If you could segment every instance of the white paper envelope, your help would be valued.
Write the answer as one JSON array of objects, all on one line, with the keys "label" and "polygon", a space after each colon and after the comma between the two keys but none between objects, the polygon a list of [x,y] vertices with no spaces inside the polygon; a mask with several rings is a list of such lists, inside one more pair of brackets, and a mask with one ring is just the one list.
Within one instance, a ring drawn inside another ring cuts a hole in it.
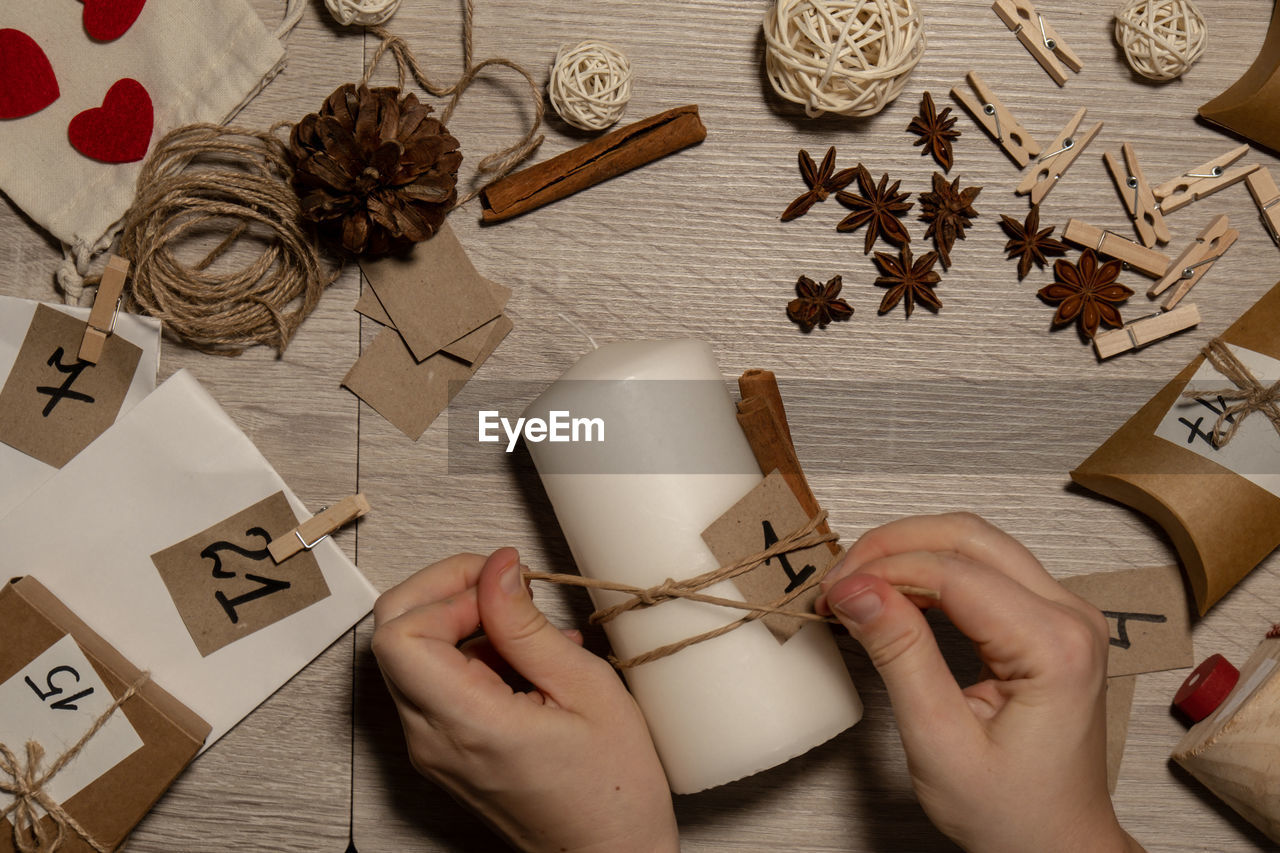
[{"label": "white paper envelope", "polygon": [[[117,418],[121,417],[155,389],[159,358],[161,325],[156,319],[119,312],[117,316],[114,332],[142,349],[142,356]],[[0,442],[0,519],[56,473],[57,469]],[[39,302],[0,295],[0,387],[2,387],[16,359]],[[49,306],[86,321],[91,309],[53,305]]]},{"label": "white paper envelope", "polygon": [[376,592],[332,540],[320,541],[311,552],[319,564],[329,596],[204,656],[198,649],[151,557],[280,491],[302,520],[311,515],[252,443],[190,374],[180,370],[0,522],[0,578],[32,574],[102,637],[212,726],[206,749],[372,609]]}]

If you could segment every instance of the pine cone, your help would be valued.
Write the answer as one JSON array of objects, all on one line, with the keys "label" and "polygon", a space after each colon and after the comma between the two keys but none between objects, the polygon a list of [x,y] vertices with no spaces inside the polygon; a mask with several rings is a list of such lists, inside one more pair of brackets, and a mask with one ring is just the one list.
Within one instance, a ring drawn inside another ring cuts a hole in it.
[{"label": "pine cone", "polygon": [[438,119],[428,117],[433,109],[395,87],[372,88],[347,83],[329,96],[318,114],[308,114],[291,130],[290,147],[297,162],[292,184],[299,196],[304,219],[317,223],[327,235],[339,240],[344,248],[356,254],[382,254],[432,237],[456,199],[457,171],[462,159],[458,142]]}]

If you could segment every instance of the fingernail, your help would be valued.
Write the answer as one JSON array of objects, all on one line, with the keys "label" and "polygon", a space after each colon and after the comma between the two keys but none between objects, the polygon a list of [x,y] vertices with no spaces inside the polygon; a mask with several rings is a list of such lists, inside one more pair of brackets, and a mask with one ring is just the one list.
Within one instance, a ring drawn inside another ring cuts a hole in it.
[{"label": "fingernail", "polygon": [[880,613],[883,608],[883,602],[875,590],[870,587],[864,586],[831,603],[832,608],[840,615],[857,624],[865,624],[875,619]]},{"label": "fingernail", "polygon": [[526,593],[523,577],[522,568],[518,559],[512,559],[508,566],[502,570],[499,580],[501,590],[509,596],[513,596],[522,593]]}]

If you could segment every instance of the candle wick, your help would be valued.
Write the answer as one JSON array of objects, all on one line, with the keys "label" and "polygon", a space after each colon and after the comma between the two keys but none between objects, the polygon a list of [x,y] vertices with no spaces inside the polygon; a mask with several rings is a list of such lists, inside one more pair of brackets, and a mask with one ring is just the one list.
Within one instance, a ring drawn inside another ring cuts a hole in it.
[{"label": "candle wick", "polygon": [[585,337],[590,344],[593,350],[597,349],[600,347],[585,328],[564,314],[557,312],[557,315],[569,325]]}]

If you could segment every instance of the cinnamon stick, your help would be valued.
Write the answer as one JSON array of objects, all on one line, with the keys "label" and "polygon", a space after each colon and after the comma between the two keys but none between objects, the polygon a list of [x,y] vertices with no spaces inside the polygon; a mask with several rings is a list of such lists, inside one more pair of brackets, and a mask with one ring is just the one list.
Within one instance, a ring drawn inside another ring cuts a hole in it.
[{"label": "cinnamon stick", "polygon": [[[739,378],[739,386],[742,396],[737,416],[763,474],[778,468],[807,515],[812,518],[822,511],[808,483],[795,451],[775,375],[770,370],[750,369]],[[834,542],[828,542],[827,546],[833,555],[839,553],[840,547]],[[830,526],[824,520],[817,528],[822,534],[830,531]]]},{"label": "cinnamon stick", "polygon": [[706,135],[706,130],[699,117],[696,104],[675,108],[616,130],[560,155],[509,175],[491,184],[481,192],[482,218],[485,223],[497,222],[520,215],[702,141]]}]

